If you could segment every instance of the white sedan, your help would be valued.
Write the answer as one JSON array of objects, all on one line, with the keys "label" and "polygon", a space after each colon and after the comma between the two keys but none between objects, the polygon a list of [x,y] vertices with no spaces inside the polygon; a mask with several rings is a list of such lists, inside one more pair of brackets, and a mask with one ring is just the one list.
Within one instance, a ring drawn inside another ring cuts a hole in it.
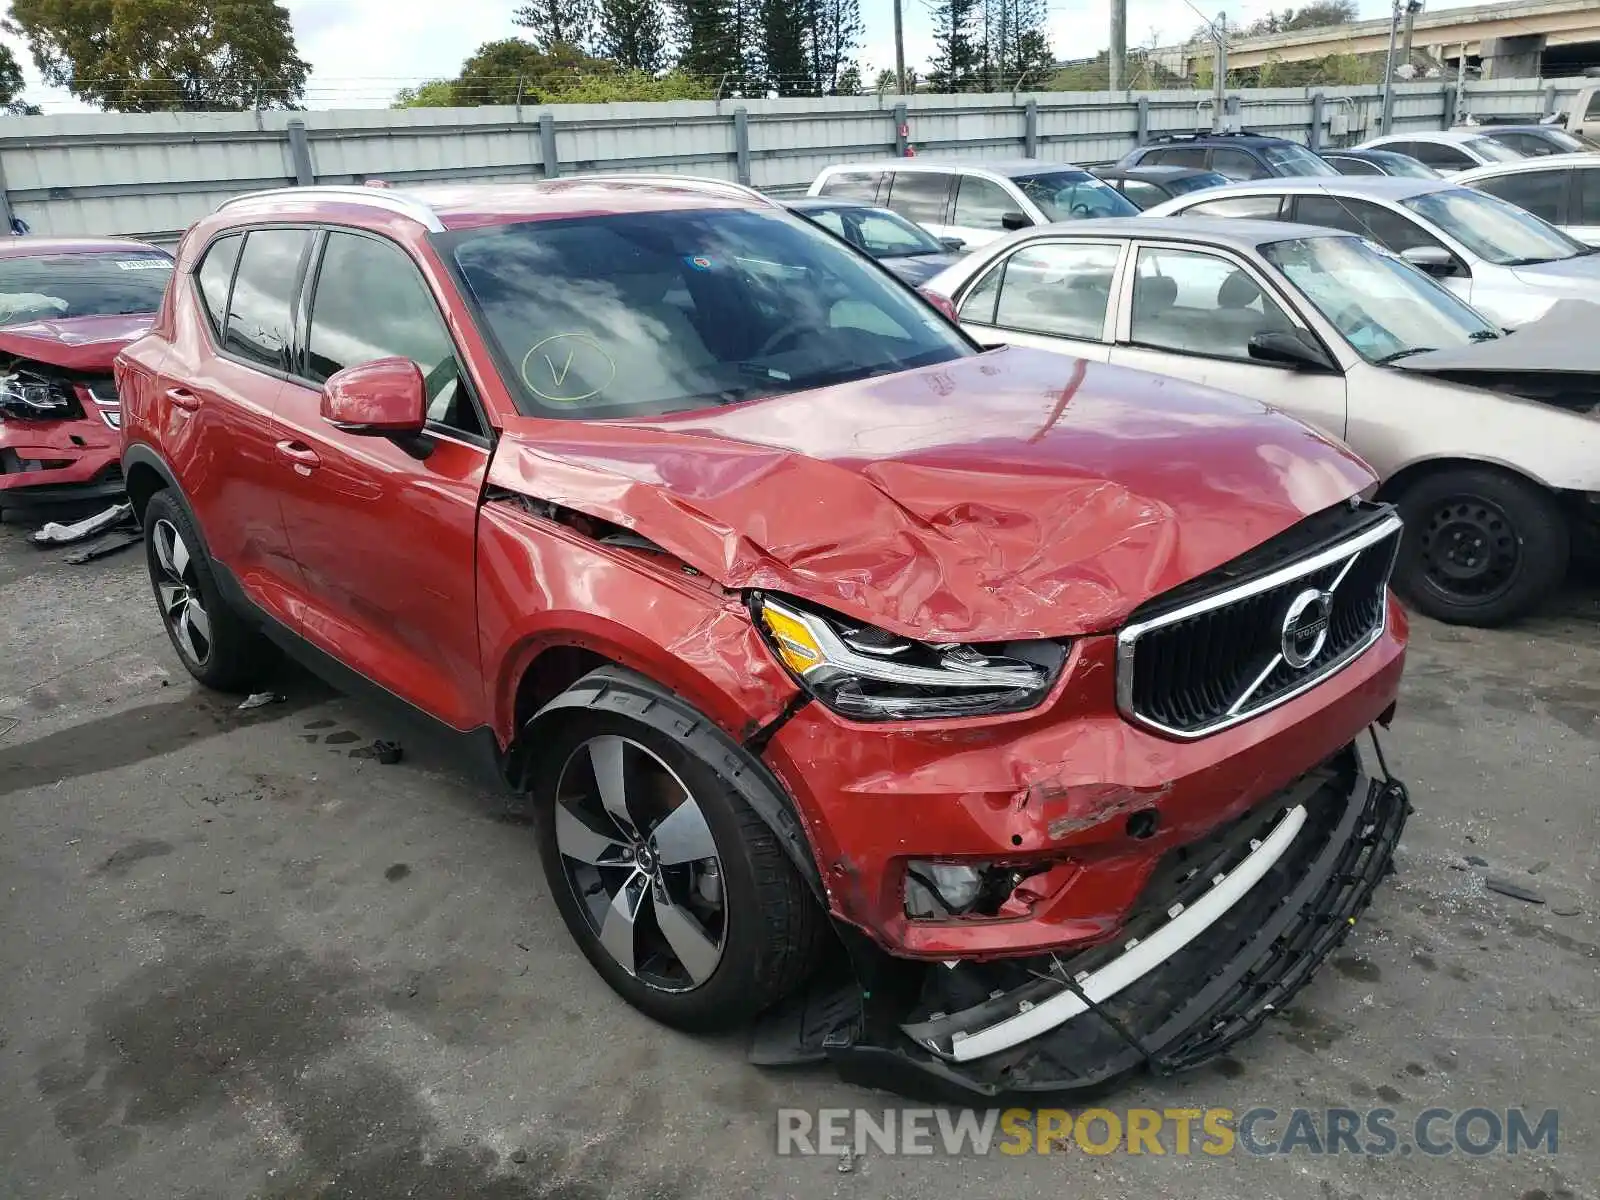
[{"label": "white sedan", "polygon": [[1554,590],[1566,573],[1572,540],[1600,531],[1600,351],[1582,331],[1599,327],[1600,306],[1571,300],[1510,336],[1397,256],[1351,234],[1276,221],[1139,217],[1081,222],[1023,232],[991,244],[930,279],[922,288],[980,342],[1020,344],[1193,381],[1263,400],[1350,444],[1384,479],[1379,495],[1398,504],[1407,526],[1394,584],[1419,610],[1444,620],[1492,626],[1528,611]]}]

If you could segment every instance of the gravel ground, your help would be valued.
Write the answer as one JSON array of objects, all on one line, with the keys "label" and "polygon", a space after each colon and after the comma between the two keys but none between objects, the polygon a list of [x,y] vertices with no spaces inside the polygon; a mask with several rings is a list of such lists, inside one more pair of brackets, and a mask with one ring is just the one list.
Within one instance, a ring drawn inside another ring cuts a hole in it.
[{"label": "gravel ground", "polygon": [[[0,1017],[0,1197],[343,1197],[351,1200],[734,1196],[1060,1197],[1080,1194],[1321,1197],[1595,1197],[1600,1173],[1595,1049],[1600,998],[1600,895],[1596,883],[1596,770],[1600,757],[1600,581],[1578,581],[1550,612],[1515,629],[1485,633],[1417,622],[1407,684],[1389,751],[1418,803],[1392,879],[1339,955],[1280,1017],[1216,1066],[1126,1089],[1103,1102],[1114,1108],[1393,1107],[1403,1128],[1425,1107],[1560,1110],[1559,1149],[1511,1156],[1089,1155],[1076,1147],[1017,1157],[778,1157],[777,1109],[892,1105],[891,1098],[842,1086],[825,1071],[769,1072],[745,1064],[740,1039],[697,1040],[654,1026],[612,997],[569,942],[538,872],[530,831],[426,742],[408,739],[404,763],[385,767],[358,752],[397,731],[385,716],[301,676],[284,677],[285,702],[247,713],[194,687],[164,640],[136,549],[84,567],[26,545],[19,526],[0,535]],[[1490,875],[1537,890],[1543,905],[1486,890]]]}]

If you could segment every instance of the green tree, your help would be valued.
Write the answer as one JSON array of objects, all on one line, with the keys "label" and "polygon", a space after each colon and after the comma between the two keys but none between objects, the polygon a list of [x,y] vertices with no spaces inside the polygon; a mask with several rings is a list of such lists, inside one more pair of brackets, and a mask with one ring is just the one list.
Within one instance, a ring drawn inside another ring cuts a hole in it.
[{"label": "green tree", "polygon": [[981,84],[981,56],[978,43],[979,29],[979,0],[930,0],[929,6],[934,18],[935,55],[931,60],[927,79],[930,89],[935,92],[952,92],[969,91]]},{"label": "green tree", "polygon": [[659,71],[666,63],[666,31],[663,11],[659,0],[600,0],[597,47],[599,54],[624,68],[653,73]]},{"label": "green tree", "polygon": [[863,87],[861,73],[858,66],[853,62],[848,64],[840,71],[834,94],[840,96],[859,96],[863,94]]},{"label": "green tree", "polygon": [[666,101],[711,99],[714,95],[715,86],[706,80],[674,72],[659,77],[640,71],[623,71],[608,77],[592,76],[570,87],[542,96],[542,103],[598,103]]},{"label": "green tree", "polygon": [[878,73],[874,85],[874,91],[880,95],[894,93],[898,82],[894,70],[885,67]]},{"label": "green tree", "polygon": [[803,0],[761,0],[760,12],[764,45],[763,66],[766,86],[781,96],[806,96],[819,94],[819,80],[814,72],[810,50],[807,7]]},{"label": "green tree", "polygon": [[529,0],[513,11],[512,24],[530,30],[530,41],[538,48],[548,52],[559,46],[569,46],[587,50],[594,38],[595,14],[595,0]]},{"label": "green tree", "polygon": [[38,115],[41,111],[38,106],[25,103],[20,94],[26,84],[21,68],[9,46],[0,44],[0,111],[10,115]]},{"label": "green tree", "polygon": [[672,0],[674,32],[680,51],[677,67],[683,72],[708,79],[715,87],[726,78],[728,90],[749,88],[759,73],[751,69],[756,62],[760,27],[759,0]]},{"label": "green tree", "polygon": [[1316,0],[1300,9],[1286,8],[1280,12],[1272,11],[1252,22],[1242,30],[1243,36],[1259,36],[1322,28],[1351,23],[1358,19],[1359,11],[1357,0]]},{"label": "green tree", "polygon": [[271,0],[13,0],[8,28],[25,39],[33,59],[47,83],[68,88],[76,97],[110,110],[134,112],[240,110],[254,107],[294,107],[302,97],[310,65],[298,56],[288,10]]},{"label": "green tree", "polygon": [[813,74],[822,94],[841,94],[842,74],[851,62],[851,56],[860,44],[864,29],[858,0],[804,0],[807,13],[807,30]]},{"label": "green tree", "polygon": [[456,105],[455,88],[455,80],[430,80],[415,88],[404,88],[397,92],[390,107],[396,109],[419,107],[450,107]]}]

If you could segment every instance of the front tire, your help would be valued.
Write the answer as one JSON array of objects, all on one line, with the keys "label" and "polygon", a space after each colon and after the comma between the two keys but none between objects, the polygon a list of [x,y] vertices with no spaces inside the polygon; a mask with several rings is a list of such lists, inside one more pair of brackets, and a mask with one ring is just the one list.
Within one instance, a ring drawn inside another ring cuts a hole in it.
[{"label": "front tire", "polygon": [[224,692],[247,692],[261,677],[270,659],[270,646],[262,635],[225,602],[193,521],[185,507],[171,492],[163,490],[151,497],[143,515],[146,555],[153,589],[171,643],[189,673],[205,687]]},{"label": "front tire", "polygon": [[545,876],[567,927],[594,969],[630,1004],[665,1025],[698,1032],[733,1029],[794,991],[811,971],[827,933],[824,915],[766,824],[712,766],[681,744],[637,721],[612,713],[582,710],[555,725],[541,740],[542,769],[535,776],[531,794]]},{"label": "front tire", "polygon": [[1406,526],[1395,576],[1396,590],[1421,613],[1446,623],[1493,627],[1525,615],[1550,596],[1565,578],[1570,554],[1570,531],[1564,514],[1550,492],[1522,478],[1488,467],[1462,467],[1427,475],[1400,494],[1398,505]]}]

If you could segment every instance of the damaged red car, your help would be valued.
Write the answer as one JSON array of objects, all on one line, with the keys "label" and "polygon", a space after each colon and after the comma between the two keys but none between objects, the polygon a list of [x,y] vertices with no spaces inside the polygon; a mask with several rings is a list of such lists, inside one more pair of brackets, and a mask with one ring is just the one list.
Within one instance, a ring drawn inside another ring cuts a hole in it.
[{"label": "damaged red car", "polygon": [[111,366],[119,350],[148,331],[172,272],[172,256],[157,247],[127,240],[20,237],[0,242],[0,513],[56,503],[117,497],[123,493],[119,405]]},{"label": "damaged red car", "polygon": [[249,688],[273,644],[404,703],[473,745],[530,804],[555,905],[597,973],[644,1013],[685,1030],[756,1024],[752,1056],[765,1063],[830,1058],[849,1077],[913,1093],[966,1098],[1091,1087],[1144,1067],[1163,1072],[1211,1058],[1287,1001],[1345,934],[1388,869],[1409,805],[1377,748],[1400,685],[1407,625],[1386,587],[1401,528],[1392,509],[1362,499],[1376,480],[1346,449],[1260,404],[1152,375],[1013,348],[984,349],[876,265],[747,188],[674,178],[621,177],[437,190],[304,188],[238,197],[189,231],[156,328],[118,359],[128,491],[144,522],[151,582],[177,654],[204,685]]}]

